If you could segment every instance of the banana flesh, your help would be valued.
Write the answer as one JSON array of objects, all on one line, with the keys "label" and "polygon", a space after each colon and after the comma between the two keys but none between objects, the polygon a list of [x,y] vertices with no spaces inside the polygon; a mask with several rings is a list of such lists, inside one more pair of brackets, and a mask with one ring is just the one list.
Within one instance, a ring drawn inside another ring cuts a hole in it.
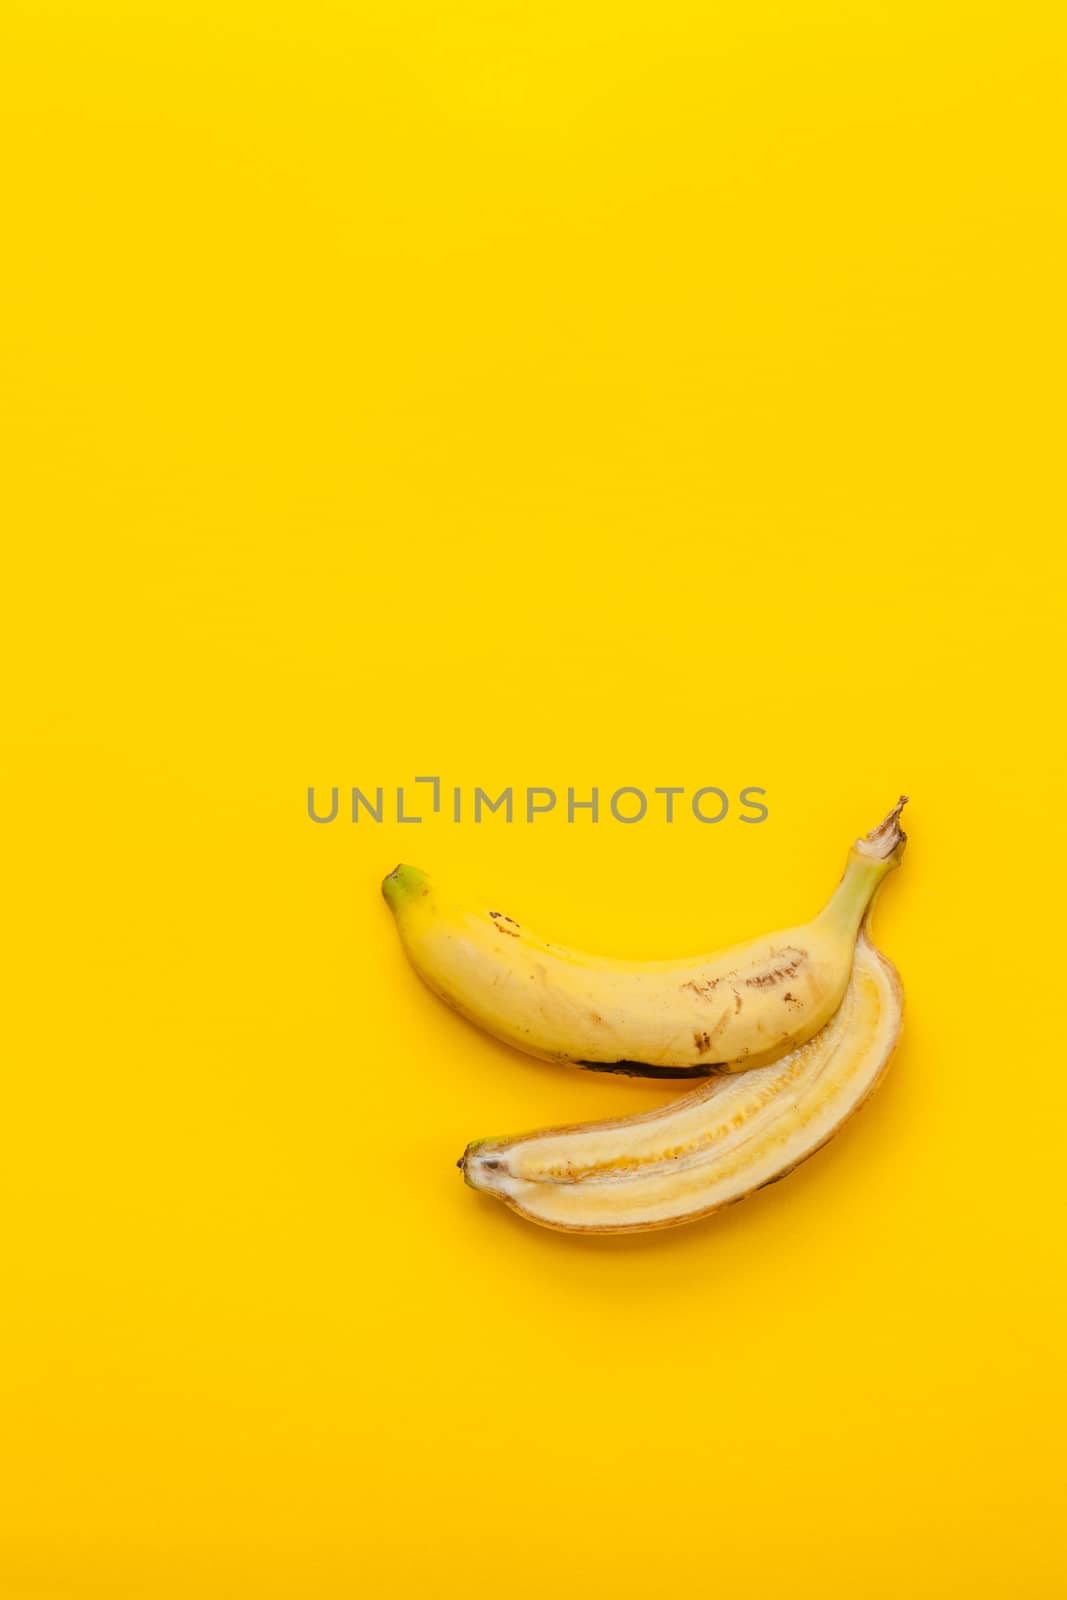
[{"label": "banana flesh", "polygon": [[862,1104],[880,1080],[899,1037],[903,1011],[903,993],[894,966],[870,944],[865,926],[859,935],[846,994],[834,1017],[818,1034],[771,1065],[716,1079],[662,1109],[624,1119],[548,1129],[512,1138],[484,1140],[469,1145],[460,1163],[467,1184],[497,1197],[527,1219],[557,1230],[594,1233],[627,1233],[667,1227],[703,1217],[780,1178],[822,1146]]},{"label": "banana flesh", "polygon": [[541,1059],[567,1062],[602,1071],[654,1077],[691,1078],[758,1067],[777,1059],[815,1035],[838,1010],[848,982],[857,930],[878,886],[901,858],[906,838],[898,824],[905,796],[878,827],[852,847],[841,884],[823,911],[810,922],[693,959],[641,962],[604,958],[568,949],[535,936],[499,911],[474,908],[449,900],[429,876],[414,867],[399,865],[382,884],[409,960],[427,985],[449,1005],[493,1035]]}]

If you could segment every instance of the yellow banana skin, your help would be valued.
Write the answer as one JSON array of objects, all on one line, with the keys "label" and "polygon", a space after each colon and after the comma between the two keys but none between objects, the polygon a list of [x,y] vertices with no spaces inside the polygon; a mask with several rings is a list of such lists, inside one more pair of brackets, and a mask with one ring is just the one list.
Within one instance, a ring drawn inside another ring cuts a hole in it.
[{"label": "yellow banana skin", "polygon": [[499,1198],[527,1219],[564,1232],[629,1233],[668,1227],[701,1218],[782,1177],[821,1147],[864,1102],[884,1074],[900,1033],[904,998],[894,966],[871,945],[864,927],[859,936],[846,995],[832,1020],[813,1038],[774,1063],[752,1071],[714,1080],[660,1110],[619,1120],[545,1130],[510,1139],[485,1140],[471,1144],[460,1162],[467,1184]]},{"label": "yellow banana skin", "polygon": [[400,864],[382,885],[411,965],[431,989],[458,1012],[502,1040],[538,1058],[571,1063],[602,1071],[654,1077],[693,1078],[765,1065],[812,1037],[838,1010],[848,981],[857,931],[875,890],[900,859],[907,839],[898,825],[905,796],[878,827],[852,847],[841,883],[824,910],[810,922],[700,957],[642,963],[589,955],[542,940],[499,911],[469,907],[449,899],[427,874]]}]

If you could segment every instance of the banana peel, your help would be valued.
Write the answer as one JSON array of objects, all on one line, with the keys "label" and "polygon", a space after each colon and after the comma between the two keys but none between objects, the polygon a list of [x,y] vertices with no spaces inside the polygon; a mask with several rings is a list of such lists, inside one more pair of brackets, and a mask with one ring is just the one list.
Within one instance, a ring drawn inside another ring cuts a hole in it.
[{"label": "banana peel", "polygon": [[470,906],[448,896],[429,875],[414,867],[400,864],[381,885],[411,965],[431,990],[455,1010],[496,1037],[536,1057],[610,1073],[669,1078],[697,1078],[760,1067],[783,1056],[815,1036],[838,1010],[848,984],[859,926],[879,885],[900,860],[907,841],[898,821],[907,797],[902,797],[881,824],[853,845],[839,886],[824,909],[810,922],[695,958],[646,962],[606,958],[567,948],[537,936],[500,911]]}]

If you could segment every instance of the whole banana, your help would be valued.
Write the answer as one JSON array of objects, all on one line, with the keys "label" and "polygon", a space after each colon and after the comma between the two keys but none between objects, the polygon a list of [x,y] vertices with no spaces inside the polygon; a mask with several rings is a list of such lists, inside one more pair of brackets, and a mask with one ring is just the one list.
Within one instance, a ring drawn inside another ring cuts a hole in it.
[{"label": "whole banana", "polygon": [[696,958],[646,962],[592,956],[539,939],[499,911],[474,908],[449,900],[423,871],[401,864],[381,885],[411,964],[431,989],[457,1011],[497,1037],[538,1058],[568,1062],[601,1071],[664,1078],[700,1077],[764,1065],[812,1037],[837,1011],[847,986],[858,927],[876,889],[900,859],[907,839],[898,824],[904,796],[881,824],[853,845],[842,881],[826,906],[811,922]]},{"label": "whole banana", "polygon": [[904,1004],[895,968],[869,942],[865,928],[860,931],[845,998],[833,1018],[815,1037],[774,1063],[760,1069],[715,1080],[659,1110],[620,1120],[549,1129],[509,1139],[483,1140],[469,1145],[460,1164],[468,1185],[496,1196],[528,1219],[558,1230],[595,1233],[627,1233],[666,1227],[702,1217],[782,1177],[824,1144],[864,1101],[880,1079],[899,1036]]}]

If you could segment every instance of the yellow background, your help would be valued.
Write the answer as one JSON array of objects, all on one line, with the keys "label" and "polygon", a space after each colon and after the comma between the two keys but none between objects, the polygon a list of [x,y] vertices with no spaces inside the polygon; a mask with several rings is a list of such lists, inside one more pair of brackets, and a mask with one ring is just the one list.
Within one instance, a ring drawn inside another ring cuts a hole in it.
[{"label": "yellow background", "polygon": [[[707,4],[22,0],[3,15],[5,600],[5,979],[0,1168],[0,1595],[22,1597],[439,1595],[1052,1596],[1063,1582],[1063,1376],[1062,706],[1063,10],[1059,5],[817,0]],[[885,1089],[836,1143],[789,1180],[709,1223],[629,1241],[576,1240],[535,1229],[464,1187],[453,1163],[470,1137],[658,1104],[671,1090],[569,1074],[510,1054],[439,1007],[404,966],[378,880],[403,856],[568,941],[623,953],[682,954],[809,915],[833,886],[849,843],[905,789],[911,844],[875,919],[907,987],[906,1036]],[[522,823],[311,826],[305,786],[398,784],[428,772],[462,785],[766,787],[765,825]]]}]

